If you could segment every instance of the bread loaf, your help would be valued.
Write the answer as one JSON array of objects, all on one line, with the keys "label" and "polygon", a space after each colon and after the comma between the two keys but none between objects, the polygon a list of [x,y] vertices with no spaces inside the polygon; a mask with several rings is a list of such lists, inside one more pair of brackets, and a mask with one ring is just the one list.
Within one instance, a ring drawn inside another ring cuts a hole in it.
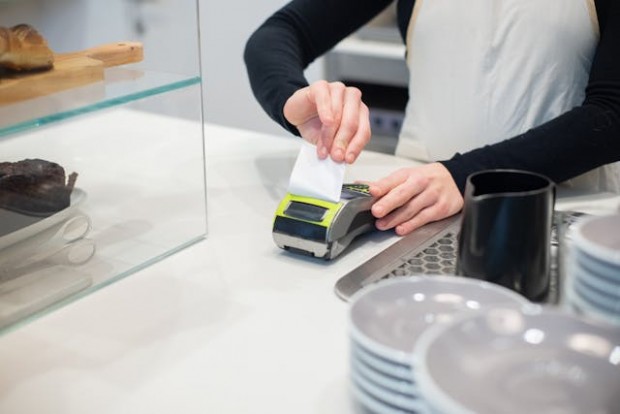
[{"label": "bread loaf", "polygon": [[3,67],[18,71],[27,70],[43,70],[52,68],[54,60],[54,55],[43,36],[35,29],[31,26],[26,24],[20,24],[10,28],[0,27],[0,67]]}]

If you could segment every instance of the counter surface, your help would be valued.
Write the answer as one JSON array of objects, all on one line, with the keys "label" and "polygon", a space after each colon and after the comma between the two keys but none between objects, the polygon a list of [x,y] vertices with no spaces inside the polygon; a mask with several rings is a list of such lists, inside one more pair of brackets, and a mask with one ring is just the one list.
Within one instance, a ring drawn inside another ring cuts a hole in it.
[{"label": "counter surface", "polygon": [[[275,208],[286,192],[287,182],[301,142],[296,139],[206,125],[208,232],[206,239],[132,275],[0,337],[0,413],[118,413],[336,413],[353,413],[348,390],[348,358],[347,305],[333,293],[333,286],[340,277],[399,239],[390,232],[372,234],[332,263],[289,254],[276,247],[270,233]],[[400,166],[413,165],[410,161],[367,151],[347,172],[347,181],[379,178]],[[572,197],[568,206],[585,205],[600,211],[617,207],[617,199],[601,196],[596,203],[593,197]]]}]

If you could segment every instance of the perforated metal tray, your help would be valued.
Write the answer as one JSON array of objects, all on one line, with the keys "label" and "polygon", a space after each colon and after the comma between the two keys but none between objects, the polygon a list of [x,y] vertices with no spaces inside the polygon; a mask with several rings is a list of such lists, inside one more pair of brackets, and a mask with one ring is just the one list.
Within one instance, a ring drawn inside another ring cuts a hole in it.
[{"label": "perforated metal tray", "polygon": [[[441,221],[429,224],[415,232],[403,238],[396,243],[339,279],[335,286],[335,291],[338,296],[346,301],[356,292],[366,286],[388,278],[425,274],[430,275],[454,275],[456,271],[457,247],[457,239],[460,226],[460,217],[458,215]],[[584,214],[579,212],[556,212],[552,230],[550,280],[549,292],[544,299],[544,303],[555,304],[559,303],[561,290],[560,286],[558,248],[557,224],[570,225],[576,222]]]}]

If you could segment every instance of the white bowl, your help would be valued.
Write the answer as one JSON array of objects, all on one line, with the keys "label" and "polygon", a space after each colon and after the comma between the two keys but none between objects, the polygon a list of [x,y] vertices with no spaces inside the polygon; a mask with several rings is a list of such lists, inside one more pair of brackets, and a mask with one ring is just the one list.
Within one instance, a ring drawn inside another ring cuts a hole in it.
[{"label": "white bowl", "polygon": [[424,399],[438,411],[452,414],[467,413],[519,414],[528,413],[620,413],[620,330],[610,325],[596,323],[558,310],[536,306],[530,306],[520,309],[495,309],[458,320],[449,325],[435,327],[420,338],[414,353],[416,383]]},{"label": "white bowl", "polygon": [[402,277],[381,281],[358,292],[351,299],[349,318],[350,333],[353,340],[376,355],[400,364],[409,364],[411,360],[411,352],[418,337],[430,326],[450,322],[455,317],[493,307],[502,306],[521,306],[528,303],[527,299],[513,291],[498,285],[478,280],[455,276],[420,276]]},{"label": "white bowl", "polygon": [[574,246],[578,249],[583,251],[597,259],[612,265],[620,270],[620,214],[612,215],[588,217],[577,223],[573,237]]}]

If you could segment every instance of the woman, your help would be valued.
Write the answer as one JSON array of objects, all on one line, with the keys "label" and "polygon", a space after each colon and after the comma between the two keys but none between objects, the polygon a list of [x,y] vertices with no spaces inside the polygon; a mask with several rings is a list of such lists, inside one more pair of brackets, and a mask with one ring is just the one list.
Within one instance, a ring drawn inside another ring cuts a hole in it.
[{"label": "woman", "polygon": [[[556,182],[598,190],[620,192],[620,168],[614,163],[620,160],[620,1],[614,0],[397,0],[399,29],[407,47],[406,58],[410,73],[409,100],[396,154],[428,162],[421,166],[400,170],[370,185],[370,191],[379,200],[371,207],[379,230],[394,228],[397,234],[404,235],[425,224],[457,213],[462,207],[465,182],[468,175],[481,169],[510,168],[527,170],[545,174]],[[308,64],[366,23],[390,4],[391,0],[293,0],[264,22],[246,44],[245,60],[254,94],[268,114],[291,132],[315,144],[320,157],[331,156],[335,161],[353,163],[370,138],[368,110],[358,90],[338,82],[319,81],[309,86],[302,73]]]}]

